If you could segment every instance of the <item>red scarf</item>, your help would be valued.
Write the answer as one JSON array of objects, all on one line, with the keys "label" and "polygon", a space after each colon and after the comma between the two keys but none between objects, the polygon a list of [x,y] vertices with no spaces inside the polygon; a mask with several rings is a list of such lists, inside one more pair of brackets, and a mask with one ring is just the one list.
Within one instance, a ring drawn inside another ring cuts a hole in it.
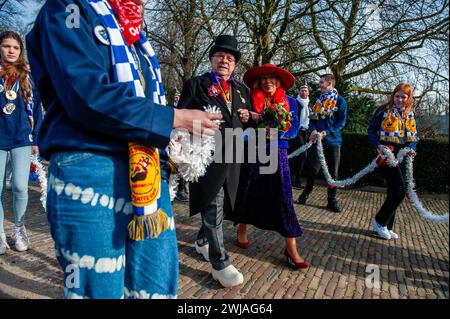
[{"label": "red scarf", "polygon": [[[11,73],[3,74],[2,77],[3,79],[5,84],[5,88],[11,88],[19,77],[19,74],[18,74],[14,72],[9,72]],[[1,62],[1,66],[3,70],[4,69],[6,68],[6,64],[5,62]]]},{"label": "red scarf", "polygon": [[251,94],[253,105],[254,111],[260,114],[264,114],[265,108],[265,98],[271,99],[272,103],[283,105],[286,110],[289,111],[290,107],[285,95],[285,92],[283,88],[279,87],[276,91],[272,97],[271,97],[261,89],[257,88],[251,90]]},{"label": "red scarf", "polygon": [[143,18],[142,13],[138,5],[143,3],[141,0],[107,0],[112,8],[116,18],[120,25],[123,36],[127,45],[130,46],[137,41],[140,37],[140,30]]}]

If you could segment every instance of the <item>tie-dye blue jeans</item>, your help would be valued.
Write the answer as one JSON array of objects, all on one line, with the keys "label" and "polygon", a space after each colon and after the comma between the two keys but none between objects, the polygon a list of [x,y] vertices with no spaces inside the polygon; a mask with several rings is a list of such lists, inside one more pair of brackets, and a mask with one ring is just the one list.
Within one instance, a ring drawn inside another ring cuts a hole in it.
[{"label": "tie-dye blue jeans", "polygon": [[141,241],[133,241],[128,238],[127,226],[131,219],[132,206],[130,200],[130,191],[128,179],[128,157],[101,153],[83,152],[60,152],[52,155],[50,159],[47,205],[47,215],[55,245],[55,254],[64,273],[64,298],[176,298],[178,285],[178,257],[175,227],[167,182],[163,180],[161,192],[161,204],[169,219],[169,229],[163,232],[158,238]]}]

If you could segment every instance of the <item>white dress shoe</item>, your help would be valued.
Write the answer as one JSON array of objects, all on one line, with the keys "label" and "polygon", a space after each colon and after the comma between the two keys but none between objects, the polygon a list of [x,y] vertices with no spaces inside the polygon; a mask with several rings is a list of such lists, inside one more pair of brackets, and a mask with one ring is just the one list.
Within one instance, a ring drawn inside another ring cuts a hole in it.
[{"label": "white dress shoe", "polygon": [[243,275],[232,265],[230,265],[225,268],[219,271],[212,268],[212,277],[216,280],[218,280],[223,287],[231,287],[242,284],[244,280],[244,279]]},{"label": "white dress shoe", "polygon": [[195,249],[197,253],[201,254],[206,261],[209,261],[209,244],[204,244],[206,245],[200,246],[198,244],[196,240],[195,245]]},{"label": "white dress shoe", "polygon": [[374,218],[372,222],[375,230],[379,236],[385,239],[391,239],[391,235],[389,231],[386,226],[384,227],[379,224]]},{"label": "white dress shoe", "polygon": [[398,234],[391,230],[389,230],[390,236],[391,234],[391,239],[397,239],[399,238]]}]

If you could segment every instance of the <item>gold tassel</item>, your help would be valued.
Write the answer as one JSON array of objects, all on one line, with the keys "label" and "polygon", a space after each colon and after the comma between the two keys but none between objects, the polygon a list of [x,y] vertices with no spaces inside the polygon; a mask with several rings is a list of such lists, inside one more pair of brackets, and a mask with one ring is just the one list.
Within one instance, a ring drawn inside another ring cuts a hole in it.
[{"label": "gold tassel", "polygon": [[151,238],[153,239],[158,237],[161,233],[169,228],[169,224],[167,215],[162,209],[158,209],[158,211],[152,214],[140,216],[134,215],[132,221],[129,223],[128,228],[129,236],[132,240],[139,241]]}]

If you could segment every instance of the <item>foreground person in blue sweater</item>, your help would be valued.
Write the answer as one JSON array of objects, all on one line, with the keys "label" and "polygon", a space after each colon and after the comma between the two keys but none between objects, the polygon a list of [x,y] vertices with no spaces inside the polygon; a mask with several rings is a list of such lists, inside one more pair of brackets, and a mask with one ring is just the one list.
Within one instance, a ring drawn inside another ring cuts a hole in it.
[{"label": "foreground person in blue sweater", "polygon": [[12,183],[13,201],[14,225],[12,237],[17,251],[26,251],[29,246],[29,241],[24,224],[24,220],[28,202],[28,182],[30,170],[30,156],[32,152],[39,153],[36,144],[36,136],[42,116],[41,108],[38,96],[33,90],[32,84],[29,74],[29,66],[25,60],[23,43],[19,35],[10,31],[6,31],[0,34],[0,157],[0,255],[5,253],[9,247],[6,241],[6,236],[4,232],[4,210],[2,197],[6,176],[6,165],[9,151],[12,164]]}]

